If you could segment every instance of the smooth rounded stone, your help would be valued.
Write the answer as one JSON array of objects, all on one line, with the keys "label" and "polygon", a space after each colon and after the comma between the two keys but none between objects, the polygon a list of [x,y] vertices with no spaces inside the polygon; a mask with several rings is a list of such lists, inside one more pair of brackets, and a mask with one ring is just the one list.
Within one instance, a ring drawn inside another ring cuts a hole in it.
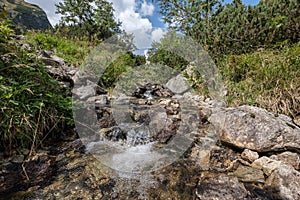
[{"label": "smooth rounded stone", "polygon": [[242,199],[246,198],[247,194],[247,191],[242,183],[240,183],[236,177],[224,175],[225,174],[222,174],[218,176],[214,175],[206,177],[202,177],[198,184],[196,192],[196,196],[200,199],[211,200],[219,200]]},{"label": "smooth rounded stone", "polygon": [[265,189],[269,190],[272,194],[273,195],[272,199],[296,200],[300,200],[300,172],[296,171],[292,166],[286,165],[282,164],[284,165],[281,165],[275,170],[272,173],[267,179],[265,185]]},{"label": "smooth rounded stone", "polygon": [[273,171],[279,168],[282,164],[282,162],[280,161],[274,160],[265,156],[262,157],[254,161],[251,166],[258,169],[262,169],[264,173],[268,176],[270,176]]},{"label": "smooth rounded stone", "polygon": [[175,77],[174,77],[171,79],[166,83],[166,87],[170,90],[175,94],[182,94],[187,91],[191,88],[189,84],[188,85],[188,81],[185,77],[184,78],[182,74],[180,74]]},{"label": "smooth rounded stone", "polygon": [[[298,151],[300,151],[300,128],[290,125],[289,122],[285,121],[281,118],[274,116],[274,114],[268,112],[264,109],[250,106],[241,106],[236,108],[228,108],[223,110],[219,110],[217,114],[212,116],[210,121],[218,127],[221,142],[241,149],[248,149],[259,152],[263,152],[276,151],[288,149]],[[219,123],[220,119],[224,121],[224,123]]]},{"label": "smooth rounded stone", "polygon": [[293,169],[299,170],[300,168],[300,159],[298,154],[297,153],[287,152],[283,152],[283,153],[275,155],[270,156],[270,158],[278,161],[282,161],[284,164],[293,166],[295,168]]},{"label": "smooth rounded stone", "polygon": [[248,166],[239,165],[237,169],[232,174],[237,177],[240,181],[244,182],[259,183],[264,183],[265,181],[265,179],[263,171],[259,169],[250,167]]},{"label": "smooth rounded stone", "polygon": [[242,153],[241,155],[242,159],[243,159],[252,163],[254,161],[259,158],[259,156],[257,152],[249,150],[250,149],[245,149]]}]

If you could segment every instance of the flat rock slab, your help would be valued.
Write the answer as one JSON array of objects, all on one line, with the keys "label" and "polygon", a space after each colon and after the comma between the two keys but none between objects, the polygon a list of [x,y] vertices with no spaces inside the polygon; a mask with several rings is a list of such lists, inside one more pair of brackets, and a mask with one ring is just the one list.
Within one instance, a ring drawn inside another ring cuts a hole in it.
[{"label": "flat rock slab", "polygon": [[240,183],[236,177],[224,175],[222,174],[216,177],[212,176],[213,177],[206,177],[199,181],[199,183],[196,192],[196,196],[200,199],[210,200],[214,200],[218,199],[218,200],[239,199],[244,199],[247,195],[247,191],[242,183]]},{"label": "flat rock slab", "polygon": [[263,109],[249,106],[241,106],[236,108],[228,108],[218,112],[210,117],[209,121],[214,124],[215,123],[220,135],[221,142],[242,149],[249,149],[258,152],[265,152],[285,150],[290,150],[300,152],[300,128],[295,125],[290,121],[283,118],[275,116],[274,114],[270,113]]}]

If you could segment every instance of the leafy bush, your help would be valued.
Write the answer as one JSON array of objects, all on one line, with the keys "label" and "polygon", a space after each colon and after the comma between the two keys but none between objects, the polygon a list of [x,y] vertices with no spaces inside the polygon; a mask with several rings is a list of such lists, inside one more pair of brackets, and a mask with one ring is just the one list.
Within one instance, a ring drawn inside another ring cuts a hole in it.
[{"label": "leafy bush", "polygon": [[7,42],[8,39],[10,35],[12,35],[14,32],[11,28],[9,23],[6,21],[0,21],[0,40],[1,44],[3,42]]}]

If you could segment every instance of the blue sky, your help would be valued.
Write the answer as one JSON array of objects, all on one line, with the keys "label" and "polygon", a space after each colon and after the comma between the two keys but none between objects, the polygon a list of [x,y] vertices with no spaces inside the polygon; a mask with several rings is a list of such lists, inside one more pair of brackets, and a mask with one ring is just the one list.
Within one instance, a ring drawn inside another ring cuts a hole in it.
[{"label": "blue sky", "polygon": [[[122,29],[129,33],[133,33],[135,36],[135,42],[137,47],[141,49],[145,49],[151,46],[152,41],[159,41],[162,36],[164,35],[166,26],[162,21],[161,18],[162,17],[159,13],[159,9],[157,5],[153,4],[151,0],[106,0],[112,3],[115,11],[115,18],[122,22]],[[27,2],[35,4],[39,6],[44,9],[52,25],[59,23],[60,16],[55,13],[55,4],[64,0],[24,0]],[[256,5],[260,0],[243,0],[243,3],[247,5]],[[231,3],[231,0],[225,0],[224,3]]]}]

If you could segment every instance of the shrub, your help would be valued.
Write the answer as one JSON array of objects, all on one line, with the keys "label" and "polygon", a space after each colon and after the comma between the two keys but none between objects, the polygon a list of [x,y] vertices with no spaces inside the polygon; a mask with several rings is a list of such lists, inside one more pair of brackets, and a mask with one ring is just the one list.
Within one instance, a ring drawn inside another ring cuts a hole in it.
[{"label": "shrub", "polygon": [[0,145],[0,150],[10,153],[12,149],[33,147],[35,148],[41,145],[46,137],[54,136],[62,131],[67,124],[72,124],[71,100],[64,95],[57,81],[52,79],[48,74],[44,66],[37,62],[35,52],[28,52],[20,49],[14,40],[9,40],[0,42],[3,50],[0,56]]},{"label": "shrub", "polygon": [[234,106],[244,104],[254,105],[266,108],[275,113],[283,113],[292,117],[298,113],[300,109],[300,73],[299,68],[300,64],[300,60],[299,56],[300,52],[300,42],[289,47],[287,46],[279,50],[263,50],[248,54],[236,55],[230,55],[218,60],[218,66],[222,74],[229,92],[227,98],[228,104]]}]

